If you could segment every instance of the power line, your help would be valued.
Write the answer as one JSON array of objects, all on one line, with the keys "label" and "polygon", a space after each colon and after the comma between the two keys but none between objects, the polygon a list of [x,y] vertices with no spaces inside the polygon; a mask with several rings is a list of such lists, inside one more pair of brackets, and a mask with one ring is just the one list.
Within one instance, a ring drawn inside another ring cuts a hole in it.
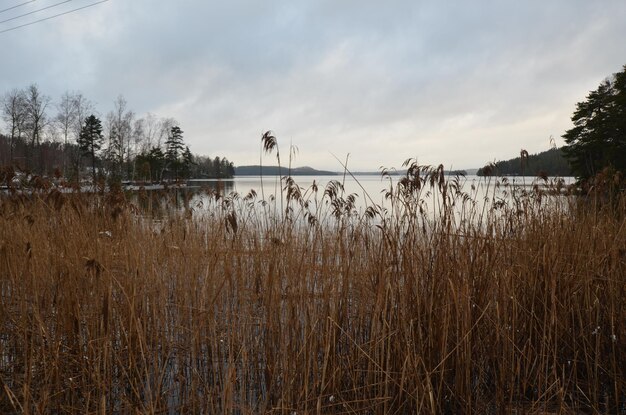
[{"label": "power line", "polygon": [[28,26],[41,22],[65,15],[81,10],[109,1],[110,0],[103,0],[81,7],[51,16],[31,22],[0,31],[0,34]]},{"label": "power line", "polygon": [[64,4],[72,1],[74,0],[64,0],[64,1],[39,9],[20,15],[1,21],[0,20],[0,24],[14,20],[45,10]]},{"label": "power line", "polygon": [[8,8],[1,10],[0,9],[0,13],[1,13],[17,8],[27,4],[35,2],[37,0],[31,0]]}]

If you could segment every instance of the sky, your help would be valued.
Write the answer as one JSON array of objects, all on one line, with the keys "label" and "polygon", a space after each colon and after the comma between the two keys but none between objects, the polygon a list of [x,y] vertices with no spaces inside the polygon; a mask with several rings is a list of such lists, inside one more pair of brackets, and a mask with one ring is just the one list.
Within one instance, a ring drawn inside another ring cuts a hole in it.
[{"label": "sky", "polygon": [[[94,103],[101,116],[112,110],[114,101],[121,93],[137,116],[148,114],[176,118],[193,153],[226,157],[237,165],[258,164],[262,132],[272,130],[277,138],[285,165],[291,144],[296,148],[294,165],[342,171],[337,159],[346,160],[351,171],[398,167],[410,157],[422,164],[443,165],[451,169],[478,168],[492,161],[517,157],[523,148],[532,154],[550,149],[550,136],[559,147],[576,105],[603,80],[626,65],[626,0],[478,0],[474,1],[362,0],[273,1],[153,0],[110,0],[72,12],[99,0],[0,0],[0,94],[35,83],[55,102],[65,91],[79,91]],[[17,29],[5,30],[65,12],[71,13]],[[264,155],[264,164],[272,164],[273,157]]]}]

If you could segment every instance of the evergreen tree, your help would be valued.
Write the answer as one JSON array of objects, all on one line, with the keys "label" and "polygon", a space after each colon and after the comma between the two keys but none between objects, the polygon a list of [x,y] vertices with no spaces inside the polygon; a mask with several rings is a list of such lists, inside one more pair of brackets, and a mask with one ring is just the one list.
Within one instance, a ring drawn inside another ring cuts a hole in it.
[{"label": "evergreen tree", "polygon": [[152,180],[160,181],[162,171],[165,164],[165,156],[159,147],[152,147],[147,153],[143,152],[136,156],[135,163],[140,176],[143,180],[147,180],[154,181]]},{"label": "evergreen tree", "polygon": [[96,181],[96,171],[95,167],[96,163],[96,154],[101,148],[103,141],[102,128],[101,121],[93,115],[90,115],[85,121],[85,123],[80,133],[78,140],[79,149],[83,155],[90,156],[92,161],[92,176],[94,185]]},{"label": "evergreen tree", "polygon": [[526,155],[523,160],[521,156],[513,159],[497,162],[486,169],[482,168],[478,170],[477,175],[482,176],[489,175],[488,172],[492,175],[504,176],[517,175],[539,176],[543,175],[552,176],[571,176],[571,169],[564,155],[563,149],[554,148],[538,154]]},{"label": "evergreen tree", "polygon": [[184,132],[177,126],[171,127],[171,131],[166,142],[166,159],[168,170],[173,168],[175,173],[174,177],[177,181],[178,177],[178,170],[180,166],[180,158],[185,147],[182,134]]},{"label": "evergreen tree", "polygon": [[188,178],[190,177],[191,167],[195,164],[193,155],[190,151],[189,147],[187,146],[186,145],[185,149],[182,154],[182,173],[183,177]]},{"label": "evergreen tree", "polygon": [[626,64],[622,71],[601,83],[599,87],[588,95],[586,101],[578,103],[572,118],[574,126],[563,135],[567,145],[564,149],[564,153],[569,160],[575,175],[581,179],[588,179],[606,167],[611,167],[626,174]]},{"label": "evergreen tree", "polygon": [[222,165],[220,157],[216,156],[213,161],[214,176],[218,178],[222,178],[223,177],[222,172]]},{"label": "evergreen tree", "polygon": [[159,147],[152,147],[148,155],[150,166],[151,174],[151,178],[161,182],[163,169],[165,165],[165,155]]}]

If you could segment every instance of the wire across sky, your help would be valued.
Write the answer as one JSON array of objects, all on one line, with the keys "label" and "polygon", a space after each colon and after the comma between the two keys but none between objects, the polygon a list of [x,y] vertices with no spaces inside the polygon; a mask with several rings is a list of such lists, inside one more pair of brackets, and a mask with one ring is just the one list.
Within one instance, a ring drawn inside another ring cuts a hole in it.
[{"label": "wire across sky", "polygon": [[[0,34],[8,32],[25,27],[66,15],[88,8],[95,6],[102,3],[108,2],[110,0],[101,0],[60,13],[45,17],[40,19],[16,26],[6,29],[0,30]],[[7,19],[0,21],[1,24],[43,11],[51,9],[75,0],[65,0],[27,13],[26,13]],[[3,10],[0,10],[0,13],[20,7],[27,4],[32,3],[37,0],[31,0]]]},{"label": "wire across sky", "polygon": [[3,13],[20,7],[34,2],[37,0],[30,0],[14,6],[0,10],[0,13]]}]

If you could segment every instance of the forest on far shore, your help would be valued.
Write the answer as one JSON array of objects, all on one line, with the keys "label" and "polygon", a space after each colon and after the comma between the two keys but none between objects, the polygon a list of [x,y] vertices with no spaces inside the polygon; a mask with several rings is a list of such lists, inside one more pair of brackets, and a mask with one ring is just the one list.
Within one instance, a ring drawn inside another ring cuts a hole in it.
[{"label": "forest on far shore", "polygon": [[570,166],[563,152],[562,148],[554,148],[537,154],[529,154],[522,149],[520,156],[509,160],[495,162],[479,169],[477,173],[478,176],[488,176],[492,175],[499,176],[570,176],[573,174]]},{"label": "forest on far shore", "polygon": [[43,93],[35,83],[23,89],[14,88],[0,96],[0,168],[29,176],[34,175],[59,178],[69,182],[78,182],[86,179],[112,181],[145,181],[154,182],[192,178],[226,178],[234,176],[234,164],[224,157],[212,157],[194,154],[185,142],[182,128],[175,119],[157,116],[151,113],[140,116],[130,109],[125,98],[121,94],[114,100],[112,109],[103,115],[81,92],[66,92],[56,102]]}]

